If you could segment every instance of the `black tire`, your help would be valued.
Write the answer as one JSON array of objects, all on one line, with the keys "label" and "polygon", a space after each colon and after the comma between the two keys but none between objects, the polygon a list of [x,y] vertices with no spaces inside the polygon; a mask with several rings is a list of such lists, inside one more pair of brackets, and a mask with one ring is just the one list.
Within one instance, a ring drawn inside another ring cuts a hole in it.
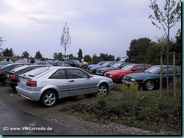
[{"label": "black tire", "polygon": [[11,85],[12,90],[15,92],[16,92],[16,86],[15,85]]},{"label": "black tire", "polygon": [[103,84],[100,84],[98,88],[98,92],[97,95],[99,95],[104,96],[109,94],[109,89],[107,84],[105,83],[101,83]]},{"label": "black tire", "polygon": [[156,83],[152,80],[147,80],[144,85],[144,88],[149,91],[157,89],[156,88]]},{"label": "black tire", "polygon": [[57,92],[51,89],[46,91],[45,91],[41,97],[41,100],[40,100],[42,104],[46,107],[50,107],[54,106],[57,102],[58,98]]}]

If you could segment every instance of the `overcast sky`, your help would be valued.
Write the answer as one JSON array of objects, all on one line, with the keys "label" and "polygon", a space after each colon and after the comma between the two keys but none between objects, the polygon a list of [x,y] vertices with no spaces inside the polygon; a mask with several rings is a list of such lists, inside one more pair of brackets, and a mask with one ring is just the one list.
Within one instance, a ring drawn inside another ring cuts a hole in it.
[{"label": "overcast sky", "polygon": [[[72,43],[67,52],[75,54],[76,55],[79,48],[83,50],[84,54],[98,54],[101,52],[112,54],[116,56],[125,56],[129,46],[130,40],[142,37],[148,37],[154,40],[156,40],[163,35],[154,27],[152,25],[148,17],[151,11],[148,7],[149,3],[149,0],[0,0],[0,35],[6,40],[3,45],[3,48],[13,48],[16,54],[20,54],[24,51],[28,51],[32,56],[38,49],[42,52],[44,56],[51,58],[54,52],[63,51],[63,49],[60,45],[60,40],[63,26],[67,21],[70,28]],[[173,30],[173,34],[177,31]]]}]

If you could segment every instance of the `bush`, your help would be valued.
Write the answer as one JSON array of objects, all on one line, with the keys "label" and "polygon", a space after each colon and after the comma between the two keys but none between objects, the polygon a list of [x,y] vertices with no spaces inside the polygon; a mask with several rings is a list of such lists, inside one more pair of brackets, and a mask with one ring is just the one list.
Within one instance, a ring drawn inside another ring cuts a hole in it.
[{"label": "bush", "polygon": [[117,94],[111,94],[107,96],[98,96],[96,101],[92,104],[85,104],[75,105],[71,108],[77,112],[84,113],[93,114],[93,118],[95,117],[96,119],[100,118],[100,121],[106,122],[107,121],[114,121],[120,123],[126,124],[130,126],[139,127],[154,130],[166,129],[167,130],[179,130],[179,116],[178,116],[175,104],[176,104],[175,98],[171,95],[166,94],[161,97],[159,93],[157,92],[140,92],[138,97],[136,93],[133,93],[124,91]]}]

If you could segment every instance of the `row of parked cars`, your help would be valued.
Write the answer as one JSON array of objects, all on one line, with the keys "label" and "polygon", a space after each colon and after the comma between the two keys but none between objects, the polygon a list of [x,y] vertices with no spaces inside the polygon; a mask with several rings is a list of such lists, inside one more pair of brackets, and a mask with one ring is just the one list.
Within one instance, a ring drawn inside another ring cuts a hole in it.
[{"label": "row of parked cars", "polygon": [[[111,78],[114,82],[120,82],[124,84],[129,85],[136,82],[139,86],[139,88],[142,88],[146,90],[151,90],[158,89],[160,84],[160,78],[161,66],[159,65],[153,65],[153,66],[146,64],[136,64],[123,62],[107,61],[102,61],[97,64],[93,64],[88,66],[88,68],[89,72],[104,76]],[[166,80],[167,76],[169,78],[169,82],[172,83],[173,79],[173,73],[175,69],[176,72],[176,77],[178,78],[180,77],[180,73],[181,71],[179,66],[177,66],[174,68],[173,65],[163,65],[162,80],[163,78],[163,86],[166,86]]]},{"label": "row of parked cars", "polygon": [[85,71],[80,68],[67,66],[61,65],[63,66],[42,65],[36,64],[32,64],[14,63],[2,62],[0,65],[0,82],[4,85],[8,85],[12,87],[12,89],[17,91],[19,95],[33,101],[40,101],[44,105],[48,107],[55,105],[59,98],[60,99],[66,97],[86,94],[95,93],[104,95],[108,93],[113,86],[113,82],[110,78],[102,76],[93,75]]}]

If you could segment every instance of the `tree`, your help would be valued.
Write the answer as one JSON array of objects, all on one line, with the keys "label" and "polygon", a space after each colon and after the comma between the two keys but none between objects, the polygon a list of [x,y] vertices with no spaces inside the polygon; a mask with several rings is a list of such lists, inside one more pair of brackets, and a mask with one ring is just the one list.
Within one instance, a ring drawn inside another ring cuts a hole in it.
[{"label": "tree", "polygon": [[12,48],[8,49],[7,47],[3,52],[3,56],[8,57],[13,57],[14,55]]},{"label": "tree", "polygon": [[70,54],[68,55],[69,59],[74,59],[74,58],[73,54]]},{"label": "tree", "polygon": [[78,54],[78,59],[81,61],[83,57],[83,54],[82,49],[79,49]]},{"label": "tree", "polygon": [[25,58],[29,58],[29,53],[26,51],[25,51],[22,53],[22,57]]},{"label": "tree", "polygon": [[41,52],[39,51],[37,51],[35,55],[35,58],[38,59],[42,59],[43,58]]},{"label": "tree", "polygon": [[110,55],[104,53],[100,53],[99,59],[101,60],[99,61],[110,61],[115,59],[113,55],[110,54]]},{"label": "tree", "polygon": [[92,62],[95,64],[99,62],[100,61],[97,55],[95,53],[92,58]]},{"label": "tree", "polygon": [[63,60],[63,55],[60,51],[59,53],[54,53],[54,57],[53,55],[54,59],[60,60]]},{"label": "tree", "polygon": [[150,18],[153,25],[164,32],[166,37],[167,37],[168,41],[170,40],[170,32],[171,30],[176,24],[180,19],[181,15],[181,2],[178,0],[162,0],[164,3],[163,7],[161,7],[159,6],[163,4],[159,4],[157,0],[150,0],[150,9],[154,12],[148,17]]},{"label": "tree", "polygon": [[147,51],[148,48],[152,45],[153,45],[154,41],[153,43],[149,38],[138,38],[140,39],[135,39],[131,41],[129,49],[127,52],[128,60],[127,58],[128,62],[139,63],[145,63],[146,61],[145,55]]},{"label": "tree", "polygon": [[[181,15],[181,2],[178,0],[162,0],[163,4],[163,6],[156,0],[150,0],[150,8],[153,12],[149,17],[151,20],[152,24],[158,28],[158,29],[163,31],[165,36],[166,36],[168,44],[169,44],[170,40],[170,32],[171,30],[176,24],[180,19]],[[166,55],[167,66],[169,63],[169,47],[166,47],[166,50],[162,50],[165,51],[167,56]],[[167,74],[167,89],[169,84],[169,78]]]},{"label": "tree", "polygon": [[84,57],[84,61],[90,63],[92,62],[92,59],[90,55],[85,55]]}]

